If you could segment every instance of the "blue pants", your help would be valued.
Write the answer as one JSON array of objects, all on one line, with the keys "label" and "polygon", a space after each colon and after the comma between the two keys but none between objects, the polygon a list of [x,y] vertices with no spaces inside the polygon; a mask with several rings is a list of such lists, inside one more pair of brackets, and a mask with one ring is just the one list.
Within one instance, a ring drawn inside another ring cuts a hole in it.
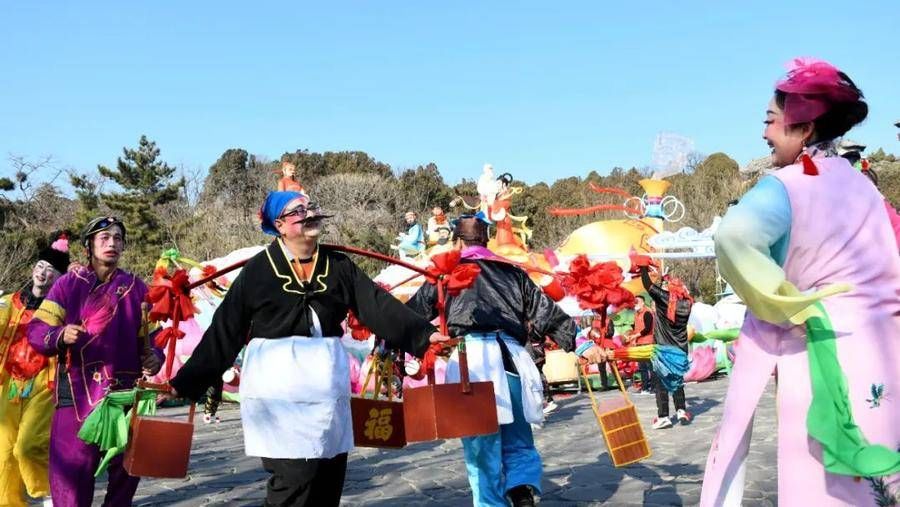
[{"label": "blue pants", "polygon": [[535,447],[530,424],[525,420],[522,406],[521,385],[519,376],[507,373],[507,378],[511,396],[514,419],[513,423],[500,425],[500,431],[490,435],[462,438],[463,447],[469,482],[473,493],[473,502],[475,506],[507,506],[506,491],[520,485],[530,485],[539,495],[542,475],[542,465],[540,456]]}]

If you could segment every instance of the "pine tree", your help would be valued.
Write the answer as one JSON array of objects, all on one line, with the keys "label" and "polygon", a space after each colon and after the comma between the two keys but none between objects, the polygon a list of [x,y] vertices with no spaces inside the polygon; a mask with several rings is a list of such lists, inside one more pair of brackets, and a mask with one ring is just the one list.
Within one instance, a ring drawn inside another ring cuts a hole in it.
[{"label": "pine tree", "polygon": [[98,183],[87,174],[70,174],[70,183],[75,190],[76,198],[78,206],[72,226],[73,230],[80,232],[89,221],[100,214],[100,200],[99,187]]},{"label": "pine tree", "polygon": [[158,211],[159,207],[180,198],[180,192],[185,186],[184,178],[174,180],[175,169],[159,159],[160,151],[155,142],[141,136],[137,149],[123,148],[124,158],[118,158],[115,170],[102,166],[98,166],[99,173],[117,184],[121,188],[120,192],[101,193],[102,200],[125,224],[128,230],[128,247],[129,255],[139,271],[149,267],[163,249],[167,240]]}]

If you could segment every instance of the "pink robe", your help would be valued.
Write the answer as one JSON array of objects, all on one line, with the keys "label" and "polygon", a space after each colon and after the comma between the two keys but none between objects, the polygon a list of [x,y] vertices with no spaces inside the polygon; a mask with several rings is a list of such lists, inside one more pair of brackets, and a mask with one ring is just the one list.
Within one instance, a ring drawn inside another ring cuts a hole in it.
[{"label": "pink robe", "polygon": [[[851,283],[854,289],[822,300],[837,336],[837,356],[848,382],[850,403],[855,420],[868,442],[897,449],[900,444],[900,260],[894,252],[894,237],[881,197],[865,177],[841,158],[815,158],[821,174],[807,177],[799,165],[791,165],[773,173],[783,184],[790,199],[791,219],[790,239],[783,267],[787,280],[803,291],[838,283]],[[778,370],[778,505],[793,506],[877,505],[870,480],[827,473],[821,461],[821,446],[807,434],[806,417],[812,396],[805,327],[766,323],[749,314],[739,337],[740,352],[731,375],[721,424],[708,456],[700,504],[704,506],[735,504],[742,490],[742,467],[747,455],[754,412],[773,370]],[[873,402],[872,386],[884,385],[885,398]],[[886,480],[893,483],[892,493],[897,494],[896,475]]]}]

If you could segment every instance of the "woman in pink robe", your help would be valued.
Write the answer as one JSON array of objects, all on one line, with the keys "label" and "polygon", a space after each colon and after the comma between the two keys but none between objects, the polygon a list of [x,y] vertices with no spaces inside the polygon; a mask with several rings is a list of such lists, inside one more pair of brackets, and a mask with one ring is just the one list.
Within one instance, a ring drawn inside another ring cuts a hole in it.
[{"label": "woman in pink robe", "polygon": [[722,274],[750,309],[739,339],[740,353],[731,376],[721,424],[707,460],[700,505],[740,505],[754,412],[773,371],[777,372],[778,438],[778,496],[780,505],[891,505],[898,492],[900,422],[900,258],[896,254],[892,228],[880,194],[867,179],[836,154],[833,141],[866,117],[867,107],[859,90],[847,76],[825,62],[796,59],[785,80],[779,81],[767,112],[765,135],[778,170],[761,180],[724,218],[716,234],[716,251]]}]

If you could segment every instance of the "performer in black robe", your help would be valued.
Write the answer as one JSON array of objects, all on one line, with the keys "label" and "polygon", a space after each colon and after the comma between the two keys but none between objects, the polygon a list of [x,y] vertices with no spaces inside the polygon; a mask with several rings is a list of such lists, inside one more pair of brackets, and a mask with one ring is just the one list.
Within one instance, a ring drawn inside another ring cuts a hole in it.
[{"label": "performer in black robe", "polygon": [[341,324],[350,308],[377,336],[384,337],[390,346],[422,357],[430,342],[447,340],[430,323],[373,283],[347,256],[317,244],[322,215],[305,194],[294,192],[271,192],[261,210],[264,232],[279,236],[266,249],[250,259],[229,290],[196,350],[171,382],[176,395],[196,400],[231,366],[243,346],[249,342],[242,370],[241,407],[246,454],[261,457],[265,469],[273,474],[268,481],[266,505],[339,505],[349,449],[353,442],[349,400],[349,370],[347,354],[338,338],[343,334]]},{"label": "performer in black robe", "polygon": [[[499,505],[534,506],[534,493],[541,493],[542,463],[534,443],[531,425],[543,422],[543,390],[540,372],[524,347],[529,341],[542,341],[547,335],[566,351],[575,351],[576,329],[573,320],[531,281],[525,271],[500,259],[487,248],[487,223],[478,215],[461,217],[456,221],[454,233],[463,263],[477,263],[480,271],[472,286],[447,299],[447,322],[452,335],[465,336],[469,377],[474,381],[491,381],[494,385],[499,431],[495,434],[462,438],[464,454],[474,505]],[[432,284],[424,284],[406,304],[429,318],[436,316],[437,290]],[[595,363],[606,359],[606,352],[596,345],[581,351],[584,359]],[[453,353],[448,364],[446,376],[448,382],[459,381],[458,351]]]}]

